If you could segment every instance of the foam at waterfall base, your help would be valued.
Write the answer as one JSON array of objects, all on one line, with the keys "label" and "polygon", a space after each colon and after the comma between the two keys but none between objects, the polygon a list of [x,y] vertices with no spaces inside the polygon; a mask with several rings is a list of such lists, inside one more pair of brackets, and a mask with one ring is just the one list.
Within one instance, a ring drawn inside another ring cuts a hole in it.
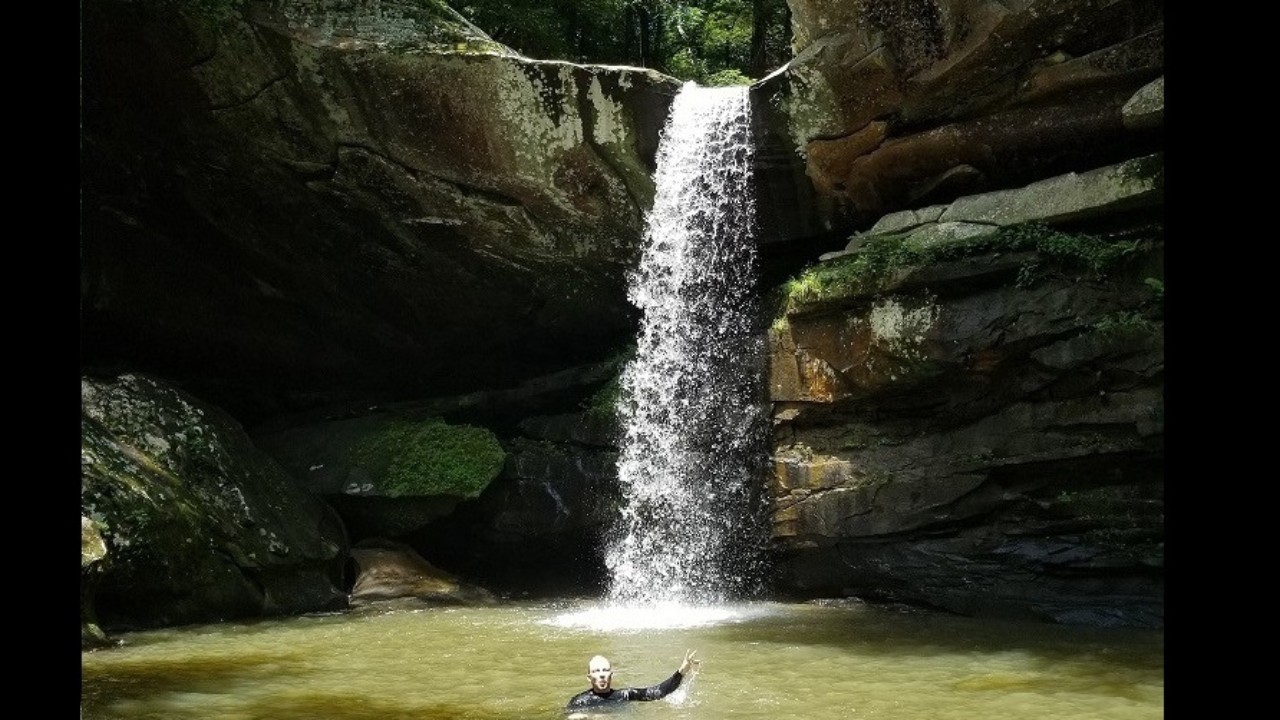
[{"label": "foam at waterfall base", "polygon": [[744,621],[770,614],[767,607],[747,604],[721,605],[703,605],[674,602],[660,602],[643,604],[602,604],[566,612],[545,620],[546,624],[567,628],[578,628],[596,631],[617,631],[700,628]]}]

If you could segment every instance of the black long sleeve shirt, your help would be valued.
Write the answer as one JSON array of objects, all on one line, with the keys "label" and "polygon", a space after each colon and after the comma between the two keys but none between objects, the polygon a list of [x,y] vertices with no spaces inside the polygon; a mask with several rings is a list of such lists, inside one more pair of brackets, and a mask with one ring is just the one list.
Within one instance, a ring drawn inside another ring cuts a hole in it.
[{"label": "black long sleeve shirt", "polygon": [[659,699],[668,695],[679,687],[684,676],[677,670],[674,674],[659,684],[641,688],[630,687],[610,690],[604,693],[598,693],[591,689],[575,695],[566,706],[566,710],[573,710],[585,708],[599,708],[620,705],[630,701],[650,701]]}]

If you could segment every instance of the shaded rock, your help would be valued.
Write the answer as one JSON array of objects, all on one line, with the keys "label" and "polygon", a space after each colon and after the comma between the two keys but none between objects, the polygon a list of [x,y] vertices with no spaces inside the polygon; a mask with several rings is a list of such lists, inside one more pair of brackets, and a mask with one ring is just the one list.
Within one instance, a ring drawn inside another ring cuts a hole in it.
[{"label": "shaded rock", "polygon": [[537,416],[522,419],[518,426],[525,436],[533,439],[559,443],[575,443],[580,445],[602,447],[616,447],[620,431],[617,417],[612,414],[603,414],[587,412]]},{"label": "shaded rock", "polygon": [[83,8],[83,54],[81,299],[85,366],[139,369],[186,380],[189,388],[252,423],[271,415],[340,402],[435,397],[506,386],[606,357],[628,338],[634,319],[623,278],[642,234],[658,134],[679,82],[650,70],[530,60],[496,44],[437,2],[244,2],[240,11],[216,16],[162,0],[104,0]]},{"label": "shaded rock", "polygon": [[[346,595],[339,589],[347,540],[340,520],[326,504],[295,485],[289,475],[253,445],[238,424],[220,411],[159,380],[133,373],[107,379],[85,377],[82,381],[82,517],[88,545],[82,548],[82,571],[97,575],[91,605],[104,629],[150,627],[342,608]],[[99,533],[110,562],[104,565],[84,548],[97,546],[92,533]]]},{"label": "shaded rock", "polygon": [[[528,416],[518,421],[501,418],[527,408],[585,405],[584,397],[612,378],[618,368],[610,363],[570,370],[526,383],[517,389],[349,409],[350,416],[335,416],[323,421],[301,417],[260,427],[255,436],[260,445],[340,512],[353,540],[382,537],[402,540],[450,570],[514,593],[564,588],[579,589],[598,582],[601,572],[595,550],[601,528],[609,519],[616,487],[616,418],[600,410]],[[493,478],[488,472],[452,492],[439,490],[423,495],[388,492],[385,473],[354,450],[397,423],[431,421],[437,411],[503,426],[501,448],[506,457]]]},{"label": "shaded rock", "polygon": [[494,434],[483,427],[451,423],[415,412],[385,411],[360,417],[308,424],[257,434],[257,442],[310,491],[325,499],[341,515],[354,542],[367,537],[404,535],[452,512],[459,501],[479,495],[501,472],[507,455]]},{"label": "shaded rock", "polygon": [[[616,513],[618,499],[617,448],[528,438],[515,438],[506,443],[510,458],[502,474],[478,498],[460,503],[453,515],[434,522],[409,539],[416,547],[428,548],[440,562],[491,587],[518,594],[576,594],[597,592],[606,575],[600,548],[604,536]],[[528,422],[528,426],[547,428],[546,420]],[[578,424],[561,420],[570,427]]]}]

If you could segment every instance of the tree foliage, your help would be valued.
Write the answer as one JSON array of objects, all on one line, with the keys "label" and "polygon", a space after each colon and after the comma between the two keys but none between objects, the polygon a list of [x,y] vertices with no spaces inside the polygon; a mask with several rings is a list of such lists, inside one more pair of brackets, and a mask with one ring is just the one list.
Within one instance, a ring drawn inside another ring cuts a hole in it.
[{"label": "tree foliage", "polygon": [[739,84],[758,79],[790,58],[790,11],[784,0],[449,0],[452,6],[497,40],[530,57],[600,64],[621,64],[652,68],[684,80],[695,80],[702,84]]}]

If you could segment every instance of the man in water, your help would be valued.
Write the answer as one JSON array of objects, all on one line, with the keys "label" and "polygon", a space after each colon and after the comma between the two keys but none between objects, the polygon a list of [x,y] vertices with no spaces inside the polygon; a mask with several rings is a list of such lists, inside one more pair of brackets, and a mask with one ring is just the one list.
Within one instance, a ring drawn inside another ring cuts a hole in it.
[{"label": "man in water", "polygon": [[695,650],[688,650],[678,670],[671,676],[659,684],[642,688],[629,687],[615,690],[612,685],[613,673],[611,663],[607,658],[598,655],[590,659],[587,674],[591,688],[576,695],[567,703],[566,710],[570,712],[569,718],[588,717],[572,711],[587,709],[610,709],[619,707],[630,701],[651,701],[665,697],[677,689],[691,668],[700,665],[701,660],[695,659]]}]

